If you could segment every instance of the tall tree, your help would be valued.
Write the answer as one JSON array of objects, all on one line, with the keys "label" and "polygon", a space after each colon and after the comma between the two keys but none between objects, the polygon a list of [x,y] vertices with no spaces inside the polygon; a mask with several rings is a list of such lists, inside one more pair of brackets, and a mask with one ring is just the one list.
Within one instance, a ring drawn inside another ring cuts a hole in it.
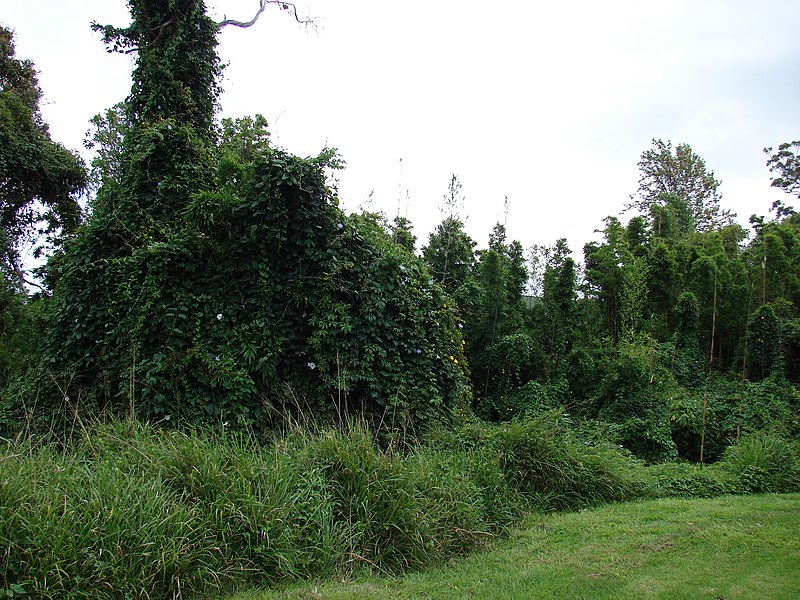
[{"label": "tall tree", "polygon": [[21,247],[35,239],[42,232],[51,236],[74,231],[81,220],[81,210],[76,197],[86,184],[86,174],[82,160],[75,154],[52,140],[39,108],[42,94],[32,61],[16,59],[12,30],[0,26],[0,251],[0,265],[19,290],[28,282],[20,254]]},{"label": "tall tree", "polygon": [[773,148],[766,148],[765,151],[770,157],[767,162],[770,171],[777,174],[772,179],[772,186],[783,190],[787,193],[800,197],[800,140],[796,140],[791,142],[782,144],[773,152]]},{"label": "tall tree", "polygon": [[553,248],[549,251],[543,277],[543,302],[542,306],[544,315],[543,332],[543,344],[547,358],[546,375],[550,378],[562,375],[566,356],[572,341],[576,309],[576,267],[566,240],[563,238],[558,240]]},{"label": "tall tree", "polygon": [[452,295],[458,287],[464,283],[473,265],[475,243],[464,230],[464,223],[460,216],[464,201],[464,197],[461,192],[462,185],[457,176],[452,173],[448,186],[447,193],[443,195],[443,203],[441,209],[445,216],[434,232],[430,234],[428,243],[422,250],[423,258],[434,276],[446,289]]},{"label": "tall tree", "polygon": [[714,229],[732,222],[732,214],[720,207],[721,194],[719,190],[720,181],[715,178],[713,171],[708,171],[704,160],[696,154],[688,144],[679,144],[673,148],[672,141],[653,140],[653,147],[643,152],[638,164],[640,171],[639,187],[628,208],[635,208],[654,219],[653,230],[659,236],[668,218],[673,219],[679,232],[683,234]]}]

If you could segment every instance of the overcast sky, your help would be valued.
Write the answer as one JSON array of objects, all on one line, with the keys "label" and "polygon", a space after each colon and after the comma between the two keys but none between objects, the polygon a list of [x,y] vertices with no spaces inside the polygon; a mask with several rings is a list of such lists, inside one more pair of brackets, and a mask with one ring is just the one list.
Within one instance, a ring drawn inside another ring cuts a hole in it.
[{"label": "overcast sky", "polygon": [[[316,154],[326,145],[338,147],[348,166],[339,176],[341,204],[350,211],[366,204],[367,209],[409,217],[422,244],[442,216],[439,208],[452,172],[461,179],[467,229],[483,248],[495,222],[504,220],[503,199],[509,197],[508,231],[525,246],[551,243],[563,236],[578,253],[607,215],[617,215],[637,188],[639,155],[657,138],[690,144],[722,182],[723,206],[735,211],[744,225],[751,213],[765,214],[775,199],[792,200],[770,186],[763,148],[800,138],[800,3],[796,0],[542,1],[415,0],[299,0],[299,14],[313,16],[320,25],[316,31],[297,26],[286,14],[272,6],[251,29],[226,28],[220,36],[219,52],[226,63],[222,108],[224,117],[262,113],[268,120],[276,143],[302,156]],[[89,118],[128,95],[132,57],[107,54],[90,21],[126,26],[129,21],[125,0],[0,0],[0,22],[16,30],[17,56],[35,61],[45,97],[43,111],[54,139],[80,151]],[[255,14],[257,0],[208,0],[211,17],[247,20]]]}]

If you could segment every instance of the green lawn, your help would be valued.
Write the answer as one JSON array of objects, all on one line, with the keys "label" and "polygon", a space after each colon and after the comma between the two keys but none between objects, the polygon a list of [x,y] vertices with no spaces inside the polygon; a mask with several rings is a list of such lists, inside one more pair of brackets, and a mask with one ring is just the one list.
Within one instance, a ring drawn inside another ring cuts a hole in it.
[{"label": "green lawn", "polygon": [[228,600],[265,600],[277,598],[453,598],[568,598],[575,599],[632,598],[791,599],[800,598],[800,494],[730,497],[705,500],[663,500],[613,505],[582,512],[531,517],[517,533],[491,550],[438,568],[397,578],[367,578],[344,582],[308,583],[279,590],[250,592],[237,595]]}]

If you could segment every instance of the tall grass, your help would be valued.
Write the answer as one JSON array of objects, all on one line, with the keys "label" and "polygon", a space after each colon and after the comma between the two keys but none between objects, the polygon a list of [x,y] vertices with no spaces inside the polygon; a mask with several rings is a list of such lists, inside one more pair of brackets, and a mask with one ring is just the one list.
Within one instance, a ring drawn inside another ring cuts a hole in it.
[{"label": "tall grass", "polygon": [[0,597],[24,590],[30,598],[148,598],[209,597],[243,585],[270,585],[281,580],[349,574],[361,568],[391,574],[439,562],[481,546],[500,535],[528,511],[566,509],[654,495],[710,495],[725,491],[798,489],[795,449],[787,442],[766,437],[744,439],[718,464],[698,471],[678,466],[653,476],[639,463],[609,445],[585,443],[576,437],[560,413],[550,413],[496,427],[475,421],[452,431],[439,431],[424,444],[402,449],[377,443],[375,435],[363,424],[314,433],[295,431],[264,445],[235,434],[168,431],[131,422],[95,426],[76,435],[64,449],[20,439],[0,446]]},{"label": "tall grass", "polygon": [[728,470],[737,482],[737,491],[745,493],[786,492],[800,490],[800,456],[797,443],[788,440],[776,433],[766,432],[755,432],[742,438],[736,443],[727,448],[721,461],[721,466]]}]

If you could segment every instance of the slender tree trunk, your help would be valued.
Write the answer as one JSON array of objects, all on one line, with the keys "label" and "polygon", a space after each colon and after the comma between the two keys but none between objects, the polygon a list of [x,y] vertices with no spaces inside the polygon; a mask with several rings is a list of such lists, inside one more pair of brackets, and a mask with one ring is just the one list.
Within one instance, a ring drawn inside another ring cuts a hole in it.
[{"label": "slender tree trunk", "polygon": [[714,354],[714,345],[716,321],[717,295],[717,273],[715,268],[714,288],[713,311],[712,323],[711,344],[708,371],[704,393],[703,404],[703,412],[701,438],[700,463],[703,464],[704,460],[705,442],[707,411],[708,389],[708,382],[711,376],[711,371],[713,366]]}]

